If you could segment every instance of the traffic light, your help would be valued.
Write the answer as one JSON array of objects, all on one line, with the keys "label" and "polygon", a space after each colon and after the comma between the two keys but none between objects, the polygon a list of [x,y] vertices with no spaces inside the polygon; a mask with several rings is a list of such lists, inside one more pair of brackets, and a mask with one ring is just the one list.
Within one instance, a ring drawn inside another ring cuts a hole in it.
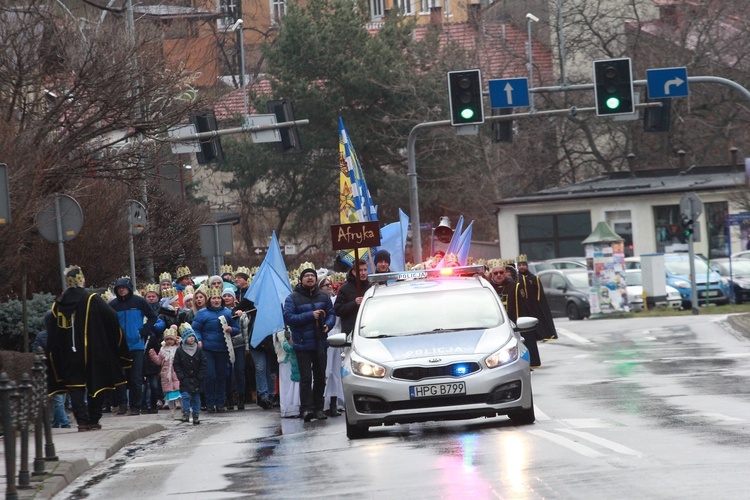
[{"label": "traffic light", "polygon": [[[281,137],[281,141],[276,143],[279,153],[300,153],[302,150],[298,129],[295,125],[294,127],[282,128],[278,129]],[[277,123],[295,121],[293,110],[292,103],[285,100],[274,100],[267,102],[267,111],[276,115]]]},{"label": "traffic light", "polygon": [[694,223],[693,219],[683,216],[682,222],[683,230],[683,235],[686,239],[690,237],[694,232]]},{"label": "traffic light", "polygon": [[630,114],[634,112],[631,58],[616,59],[594,61],[594,73],[596,108],[597,115],[611,115]]},{"label": "traffic light", "polygon": [[451,115],[451,125],[455,126],[479,124],[484,123],[483,90],[481,70],[477,69],[472,70],[452,71],[447,73],[448,79],[449,96]]},{"label": "traffic light", "polygon": [[[503,120],[501,121],[492,121],[492,142],[496,143],[505,142],[511,143],[513,138],[513,120]],[[512,109],[508,108],[492,108],[491,112],[493,116],[506,115],[512,114]]]},{"label": "traffic light", "polygon": [[669,131],[671,118],[671,99],[649,99],[648,102],[659,102],[663,105],[660,107],[647,107],[644,111],[644,132],[662,132]]},{"label": "traffic light", "polygon": [[[201,139],[199,141],[201,151],[196,153],[198,164],[205,164],[215,162],[223,162],[224,158],[219,136],[213,138]],[[216,118],[213,111],[210,110],[199,113],[192,114],[190,118],[191,122],[195,127],[198,133],[213,131],[218,129]]]}]

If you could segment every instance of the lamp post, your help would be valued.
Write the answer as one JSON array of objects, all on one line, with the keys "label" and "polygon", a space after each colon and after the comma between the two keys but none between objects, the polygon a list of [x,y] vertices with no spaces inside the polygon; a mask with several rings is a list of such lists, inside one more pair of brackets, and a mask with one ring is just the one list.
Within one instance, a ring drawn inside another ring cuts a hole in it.
[{"label": "lamp post", "polygon": [[[530,13],[526,13],[527,25],[527,32],[528,36],[527,53],[529,77],[529,84],[532,88],[534,86],[533,69],[532,44],[531,23],[538,22],[539,18]],[[532,113],[536,111],[534,104],[534,93],[529,93],[530,101],[530,110]]]},{"label": "lamp post", "polygon": [[243,21],[240,17],[231,28],[232,32],[239,30],[240,50],[241,66],[241,73],[240,77],[243,94],[243,116],[242,125],[244,129],[247,126],[248,112],[248,100],[246,86],[244,43],[244,38],[242,24],[243,26]]}]

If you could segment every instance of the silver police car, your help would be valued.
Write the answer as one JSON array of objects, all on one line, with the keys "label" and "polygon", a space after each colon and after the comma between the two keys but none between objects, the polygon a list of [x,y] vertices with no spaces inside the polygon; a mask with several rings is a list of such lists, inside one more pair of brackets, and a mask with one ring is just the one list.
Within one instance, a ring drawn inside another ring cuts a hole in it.
[{"label": "silver police car", "polygon": [[530,329],[536,327],[536,318],[519,318],[516,326],[511,322],[492,286],[481,275],[482,265],[429,271],[416,271],[370,275],[375,284],[365,293],[352,334],[334,334],[328,338],[330,346],[346,348],[342,369],[347,437],[353,439],[365,437],[371,427],[375,426],[508,415],[514,424],[530,424],[535,421],[528,352],[515,328]]}]

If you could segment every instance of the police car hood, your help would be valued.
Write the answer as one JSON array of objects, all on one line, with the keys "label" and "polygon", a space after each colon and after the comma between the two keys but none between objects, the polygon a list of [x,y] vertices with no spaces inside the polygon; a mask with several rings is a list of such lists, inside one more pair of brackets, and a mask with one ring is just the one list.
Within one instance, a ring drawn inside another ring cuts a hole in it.
[{"label": "police car hood", "polygon": [[373,361],[387,362],[439,356],[465,356],[481,353],[491,354],[508,342],[513,334],[507,322],[506,323],[497,327],[489,329],[478,329],[444,332],[432,332],[421,334],[394,337],[372,338],[360,337],[356,343],[356,350],[358,354]]}]

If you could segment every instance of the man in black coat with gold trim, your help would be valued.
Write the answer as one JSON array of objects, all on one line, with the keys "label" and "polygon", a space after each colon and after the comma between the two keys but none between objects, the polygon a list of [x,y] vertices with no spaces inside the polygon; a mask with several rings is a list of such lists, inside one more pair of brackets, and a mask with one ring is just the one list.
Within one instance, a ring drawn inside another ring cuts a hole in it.
[{"label": "man in black coat with gold trim", "polygon": [[85,279],[79,266],[71,266],[65,270],[66,290],[55,301],[46,325],[48,336],[47,352],[50,376],[49,381],[49,394],[69,392],[79,431],[100,430],[99,421],[102,415],[102,393],[126,383],[123,366],[130,363],[128,346],[120,327],[117,314],[100,296],[85,289]]},{"label": "man in black coat with gold trim", "polygon": [[537,327],[537,339],[544,341],[552,340],[558,338],[554,323],[541,282],[537,276],[531,273],[528,269],[528,260],[526,255],[522,254],[517,257],[516,262],[519,276],[518,280],[525,292],[527,299],[530,315],[540,320]]}]

